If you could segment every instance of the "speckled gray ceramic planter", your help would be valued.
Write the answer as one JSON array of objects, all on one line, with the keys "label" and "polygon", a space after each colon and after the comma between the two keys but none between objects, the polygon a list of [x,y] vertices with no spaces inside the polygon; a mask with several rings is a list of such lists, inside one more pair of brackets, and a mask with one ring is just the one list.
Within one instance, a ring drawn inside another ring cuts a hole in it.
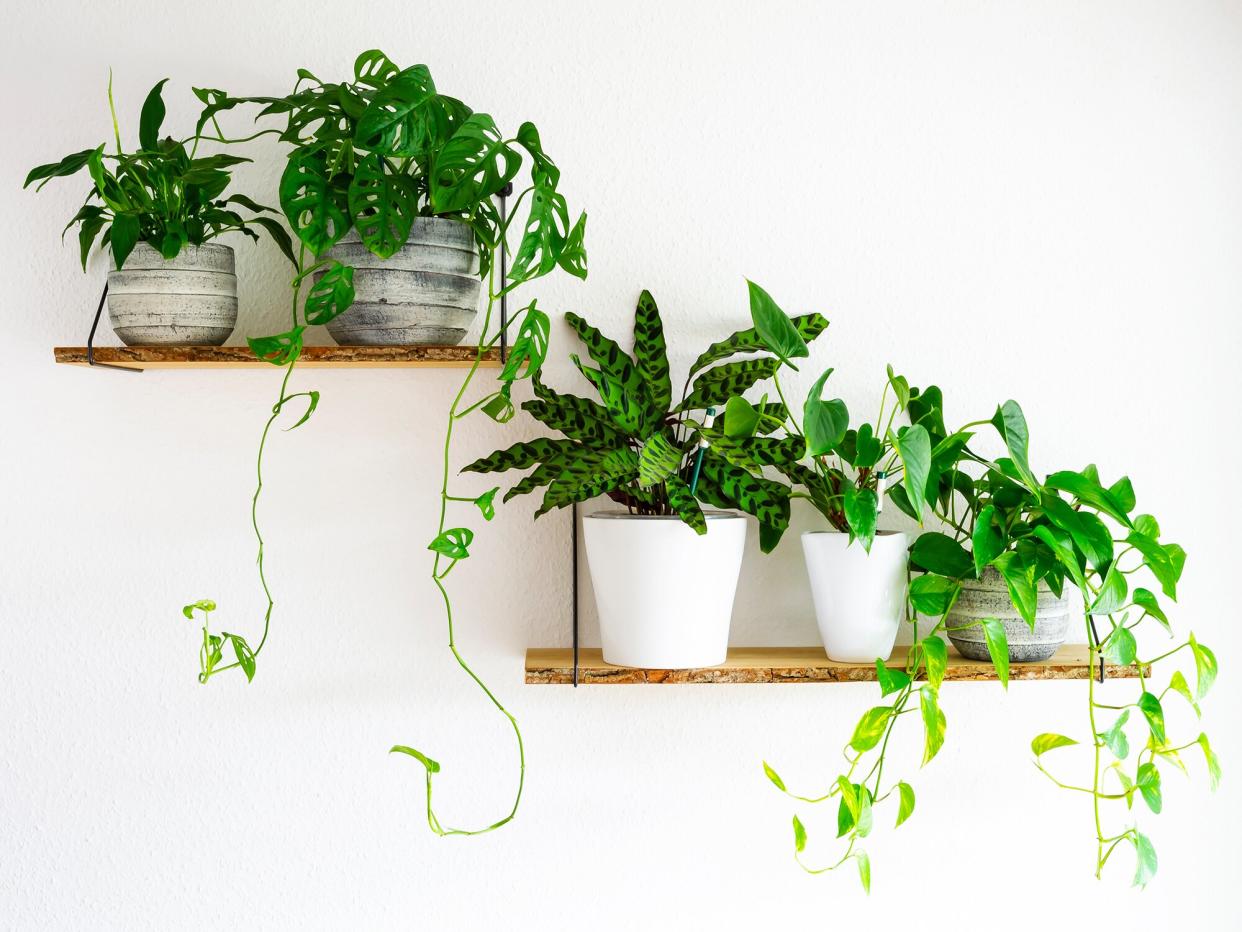
[{"label": "speckled gray ceramic planter", "polygon": [[964,657],[986,661],[990,659],[981,625],[975,625],[956,632],[952,628],[971,624],[981,618],[998,618],[1004,625],[1011,662],[1033,662],[1048,659],[1065,641],[1068,629],[1071,602],[1068,591],[1059,598],[1044,584],[1040,584],[1037,591],[1036,625],[1033,631],[1013,605],[1006,584],[997,570],[988,567],[980,580],[963,580],[962,591],[947,618],[948,638]]},{"label": "speckled gray ceramic planter", "polygon": [[228,339],[236,325],[238,310],[234,254],[231,247],[214,243],[184,247],[174,259],[167,260],[154,248],[145,243],[138,243],[125,261],[123,269],[117,270],[114,263],[108,274],[108,311],[113,330],[124,343],[131,346],[172,344],[221,345]]},{"label": "speckled gray ceramic planter", "polygon": [[462,340],[478,312],[481,288],[478,257],[471,228],[450,218],[415,218],[407,243],[388,259],[380,259],[364,247],[354,230],[328,252],[330,256],[354,268],[355,301],[348,311],[328,323],[327,328],[332,337],[341,345],[456,344]]}]

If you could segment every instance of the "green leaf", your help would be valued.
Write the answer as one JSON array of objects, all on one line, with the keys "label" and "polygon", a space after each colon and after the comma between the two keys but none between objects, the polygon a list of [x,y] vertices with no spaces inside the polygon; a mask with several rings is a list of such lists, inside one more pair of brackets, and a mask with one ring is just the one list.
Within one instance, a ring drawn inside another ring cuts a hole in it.
[{"label": "green leaf", "polygon": [[704,535],[708,531],[705,517],[694,495],[687,484],[676,475],[670,475],[665,481],[669,503],[677,513],[684,523],[693,529],[698,535]]},{"label": "green leaf", "polygon": [[982,575],[983,569],[1005,549],[1005,538],[996,524],[996,508],[989,504],[979,512],[972,536],[972,553],[977,577]]},{"label": "green leaf", "polygon": [[308,405],[300,419],[291,426],[284,430],[291,431],[307,422],[316,409],[320,398],[320,393],[314,389],[306,392],[300,392],[288,395],[281,399],[276,408],[277,413],[283,409],[284,405],[296,398],[303,397],[308,397]]},{"label": "green leaf", "polygon": [[599,461],[589,460],[581,464],[571,459],[561,468],[558,475],[549,484],[540,507],[535,514],[536,519],[552,509],[574,504],[620,488],[630,487],[637,477],[637,455],[633,450],[623,448],[609,451]]},{"label": "green leaf", "polygon": [[903,480],[909,502],[916,511],[917,519],[921,526],[931,462],[931,446],[930,437],[926,429],[921,425],[916,424],[904,430],[895,437],[894,446],[902,462],[904,471]]},{"label": "green leaf", "polygon": [[782,792],[786,791],[786,786],[783,780],[768,763],[764,760],[763,765],[764,772],[768,779]]},{"label": "green leaf", "polygon": [[390,753],[402,753],[412,757],[419,761],[425,768],[429,775],[438,772],[441,770],[439,763],[416,750],[410,747],[397,745],[390,749]]},{"label": "green leaf", "polygon": [[791,358],[804,358],[810,355],[807,344],[790,319],[763,288],[748,279],[750,309],[756,332],[765,346],[787,364]]},{"label": "green leaf", "polygon": [[379,258],[386,259],[395,254],[408,240],[414,219],[418,212],[418,193],[412,178],[407,175],[390,172],[383,157],[376,152],[359,159],[349,184],[347,196],[351,220],[364,246]]},{"label": "green leaf", "polygon": [[887,696],[903,689],[911,683],[911,678],[904,670],[887,667],[882,658],[875,661],[877,673],[877,680],[880,686],[883,696]]},{"label": "green leaf", "polygon": [[[569,225],[569,210],[564,196],[555,191],[546,179],[540,178],[531,194],[528,216],[522,238],[515,254],[508,278],[511,282],[526,281],[549,273],[557,267],[570,245],[571,235],[581,237],[581,233],[571,232]],[[578,223],[585,225],[585,214]],[[579,241],[574,248],[582,248]]]},{"label": "green leaf", "polygon": [[794,815],[792,821],[795,843],[795,850],[800,853],[805,850],[807,839],[806,830],[798,816]]},{"label": "green leaf", "polygon": [[899,808],[897,820],[895,827],[898,827],[906,821],[914,811],[915,805],[915,794],[911,786],[904,782],[898,782],[897,787],[899,794]]},{"label": "green leaf", "polygon": [[292,230],[315,257],[321,256],[341,239],[350,228],[351,221],[345,209],[348,205],[346,192],[339,190],[329,177],[324,154],[318,151],[296,151],[289,159],[281,178],[279,189],[280,203]]},{"label": "green leaf", "polygon": [[1134,663],[1137,652],[1137,646],[1134,636],[1126,627],[1116,627],[1106,640],[1103,649],[1103,656],[1106,662],[1122,666],[1128,666]]},{"label": "green leaf", "polygon": [[925,733],[924,753],[922,762],[924,766],[933,759],[943,745],[947,720],[939,707],[936,689],[930,685],[920,688],[920,707]]},{"label": "green leaf", "polygon": [[1203,699],[1208,693],[1214,684],[1218,670],[1218,664],[1214,653],[1207,647],[1198,643],[1192,632],[1189,637],[1189,644],[1195,659],[1196,673],[1196,695],[1198,699]]},{"label": "green leaf", "polygon": [[159,132],[166,114],[166,110],[161,94],[163,86],[169,80],[165,78],[156,83],[147,96],[142,107],[140,117],[139,142],[142,149],[153,152],[158,150],[159,144]]},{"label": "green leaf", "polygon": [[843,509],[850,531],[851,539],[857,538],[862,542],[865,550],[869,553],[876,534],[878,517],[878,499],[874,490],[869,488],[859,490],[855,485],[847,482],[843,488]]},{"label": "green leaf", "polygon": [[117,270],[121,269],[140,237],[140,223],[137,215],[128,213],[119,213],[114,216],[110,231],[110,242]]},{"label": "green leaf", "polygon": [[1201,709],[1193,694],[1185,677],[1181,671],[1177,670],[1172,674],[1168,688],[1176,692],[1184,698],[1192,707],[1197,717],[1201,717]]},{"label": "green leaf", "polygon": [[695,410],[724,405],[731,397],[744,393],[757,382],[771,377],[779,366],[778,360],[764,358],[725,363],[702,372],[694,381],[690,392],[677,408],[681,411]]},{"label": "green leaf", "polygon": [[993,418],[993,423],[1004,439],[1011,458],[1023,481],[1030,489],[1034,490],[1039,486],[1031,471],[1028,458],[1029,442],[1029,430],[1022,410],[1016,401],[1008,400],[998,408]]},{"label": "green leaf", "polygon": [[1202,732],[1196,741],[1203,751],[1209,774],[1210,789],[1214,792],[1218,789],[1221,777],[1221,770],[1217,756],[1211,747],[1207,734]]},{"label": "green leaf", "polygon": [[252,681],[255,674],[256,664],[253,652],[243,637],[231,634],[227,636],[231,641],[238,664],[243,670],[248,682]]},{"label": "green leaf", "polygon": [[1037,605],[1037,590],[1033,575],[1033,568],[1024,566],[1021,560],[1015,552],[1009,551],[995,558],[991,563],[999,572],[1005,581],[1012,603],[1029,626],[1034,630]]},{"label": "green leaf", "polygon": [[504,382],[536,376],[540,372],[547,355],[550,331],[550,320],[547,314],[535,307],[537,302],[533,301],[523,310],[522,321],[499,378]]},{"label": "green leaf", "polygon": [[1055,733],[1042,733],[1034,738],[1031,743],[1031,748],[1036,757],[1040,757],[1044,753],[1053,749],[1077,744],[1077,740]]},{"label": "green leaf", "polygon": [[1009,656],[1006,633],[1003,623],[995,618],[984,618],[979,621],[983,630],[988,651],[1002,685],[1006,690],[1009,678]]},{"label": "green leaf", "polygon": [[672,443],[662,431],[654,434],[643,442],[639,452],[638,473],[640,487],[647,488],[662,482],[680,468],[684,455],[683,451]]},{"label": "green leaf", "polygon": [[1113,563],[1107,572],[1098,594],[1090,606],[1090,613],[1094,615],[1106,615],[1114,613],[1121,609],[1126,602],[1128,591],[1128,584],[1124,573],[1122,573],[1117,563]]},{"label": "green leaf", "polygon": [[1129,755],[1129,744],[1124,728],[1129,719],[1129,712],[1127,708],[1118,718],[1109,729],[1100,736],[1115,758],[1122,761]]},{"label": "green leaf", "polygon": [[494,502],[494,498],[499,491],[499,487],[494,487],[474,499],[473,502],[480,511],[485,520],[490,521],[494,518],[495,513]]},{"label": "green leaf", "polygon": [[1146,720],[1153,738],[1158,745],[1164,745],[1166,741],[1165,721],[1162,706],[1157,696],[1145,690],[1136,704]]},{"label": "green leaf", "polygon": [[1138,767],[1136,785],[1144,800],[1153,813],[1160,814],[1162,807],[1162,799],[1160,774],[1154,763],[1144,762]]},{"label": "green leaf", "polygon": [[326,271],[314,283],[308,293],[304,309],[304,317],[309,325],[324,325],[349,309],[355,299],[355,292],[353,284],[354,268],[334,259],[329,261]]},{"label": "green leaf", "polygon": [[761,411],[740,396],[733,396],[726,402],[723,424],[724,435],[731,439],[743,439],[752,437],[758,428],[761,418]]},{"label": "green leaf", "polygon": [[927,573],[916,577],[911,582],[909,592],[910,601],[917,612],[929,617],[938,617],[945,614],[956,600],[961,590],[961,586],[957,581],[935,573]]},{"label": "green leaf", "polygon": [[193,619],[193,614],[195,610],[206,612],[216,611],[217,607],[214,601],[207,599],[203,599],[187,605],[183,607],[182,612],[187,619]]},{"label": "green leaf", "polygon": [[828,454],[843,440],[848,426],[849,416],[845,402],[840,399],[823,400],[821,396],[824,384],[833,371],[830,367],[816,380],[805,401],[803,427],[806,438],[807,455],[814,457]]},{"label": "green leaf", "polygon": [[395,77],[400,73],[399,67],[390,60],[386,54],[376,48],[362,53],[356,58],[354,68],[355,82],[376,90],[382,89]]},{"label": "green leaf", "polygon": [[[767,347],[754,327],[734,333],[724,340],[713,344],[701,354],[691,367],[689,375],[693,375],[713,363],[739,353],[753,353],[765,351]],[[821,314],[814,313],[791,320],[792,325],[802,339],[808,343],[812,341],[826,329],[829,322]]]},{"label": "green leaf", "polygon": [[1034,534],[1047,545],[1057,559],[1080,589],[1085,589],[1086,583],[1084,572],[1078,561],[1072,546],[1070,535],[1063,531],[1041,524],[1034,529]]},{"label": "green leaf", "polygon": [[889,706],[878,706],[870,709],[863,715],[857,724],[849,743],[852,748],[859,752],[865,752],[878,745],[893,714],[893,709]]},{"label": "green leaf", "polygon": [[554,188],[559,182],[560,172],[556,165],[543,151],[539,134],[535,125],[528,121],[522,123],[515,138],[531,157],[533,165],[532,172],[533,176],[545,178]]},{"label": "green leaf", "polygon": [[[1040,504],[1051,523],[1072,538],[1073,544],[1093,567],[1103,573],[1113,560],[1113,539],[1108,527],[1093,512],[1076,510],[1055,493],[1043,492],[1040,497]],[[1075,565],[1081,565],[1075,560]]]},{"label": "green leaf", "polygon": [[652,429],[662,421],[666,412],[654,407],[647,387],[633,360],[616,343],[575,313],[565,314],[565,319],[583,343],[604,378],[595,380],[580,363],[579,368],[596,386],[617,423],[629,431],[638,432],[645,428]]},{"label": "green leaf", "polygon": [[1132,885],[1145,887],[1156,874],[1158,867],[1157,856],[1154,847],[1148,838],[1135,828],[1130,839],[1135,848],[1137,859],[1136,870]]},{"label": "green leaf", "polygon": [[428,545],[428,549],[455,560],[466,559],[469,555],[469,546],[473,539],[473,533],[470,529],[458,527],[444,530]]},{"label": "green leaf", "polygon": [[1143,554],[1145,564],[1161,584],[1162,592],[1171,599],[1176,599],[1176,587],[1181,575],[1185,561],[1185,551],[1177,544],[1162,545],[1147,535],[1134,531],[1127,536],[1125,541]]},{"label": "green leaf", "polygon": [[629,443],[629,435],[611,424],[611,415],[605,407],[589,400],[572,395],[562,395],[545,387],[535,374],[532,378],[532,385],[539,400],[523,402],[522,408],[539,421],[572,439],[599,446],[610,448]]},{"label": "green leaf", "polygon": [[302,334],[305,328],[299,326],[288,332],[260,338],[247,338],[248,345],[257,358],[274,365],[285,366],[296,360],[300,354],[302,347]]},{"label": "green leaf", "polygon": [[413,157],[425,154],[434,137],[436,115],[432,107],[437,94],[427,66],[419,64],[388,78],[387,84],[375,94],[371,102],[358,119],[355,142],[360,148],[389,157]]},{"label": "green leaf", "polygon": [[514,469],[526,469],[535,464],[548,461],[579,448],[580,445],[571,440],[544,438],[537,438],[532,441],[517,443],[505,449],[496,451],[465,466],[461,471],[482,473],[499,472]]},{"label": "green leaf", "polygon": [[1145,615],[1155,618],[1164,628],[1168,633],[1172,634],[1172,630],[1167,617],[1160,605],[1156,596],[1149,590],[1138,586],[1133,591],[1131,596],[1133,604],[1143,609]]},{"label": "green leaf", "polygon": [[865,851],[859,850],[852,855],[856,861],[859,873],[860,881],[866,894],[869,894],[871,886],[871,867],[869,858]]},{"label": "green leaf", "polygon": [[41,190],[44,184],[53,178],[70,176],[78,172],[90,162],[92,158],[102,154],[103,145],[92,149],[87,149],[66,156],[58,162],[41,165],[34,168],[27,175],[23,185],[23,189],[36,181],[40,182],[36,190]]},{"label": "green leaf", "polygon": [[732,503],[716,507],[735,507],[754,517],[764,524],[783,531],[788,526],[790,514],[789,489],[781,483],[752,475],[712,455],[704,456],[698,494],[704,501],[712,501],[704,495],[713,490],[720,492],[721,500]]},{"label": "green leaf", "polygon": [[[490,116],[482,113],[474,113],[462,124],[434,158],[431,171],[431,201],[433,210],[438,214],[467,212],[481,201],[496,194],[515,177],[521,165],[521,156],[507,144]],[[556,200],[546,186],[536,185],[537,191],[542,186],[544,199]],[[520,247],[515,260],[515,269],[523,255]]]},{"label": "green leaf", "polygon": [[917,538],[911,550],[910,561],[915,567],[953,579],[970,578],[973,574],[974,563],[971,555],[954,539],[940,532],[925,532]]},{"label": "green leaf", "polygon": [[1109,492],[1100,485],[1097,472],[1094,466],[1089,466],[1081,472],[1063,471],[1052,473],[1045,479],[1045,484],[1050,488],[1068,492],[1080,501],[1108,515],[1127,528],[1131,526],[1131,522],[1126,511]]},{"label": "green leaf", "polygon": [[[639,373],[646,384],[653,405],[663,411],[667,411],[671,406],[672,390],[667,350],[662,321],[657,305],[649,291],[644,289],[640,295],[635,313],[634,326],[634,359]],[[726,407],[726,431],[728,415]]]},{"label": "green leaf", "polygon": [[923,638],[918,644],[922,652],[925,666],[927,679],[932,688],[938,690],[944,678],[947,668],[947,647],[944,641],[935,635]]}]

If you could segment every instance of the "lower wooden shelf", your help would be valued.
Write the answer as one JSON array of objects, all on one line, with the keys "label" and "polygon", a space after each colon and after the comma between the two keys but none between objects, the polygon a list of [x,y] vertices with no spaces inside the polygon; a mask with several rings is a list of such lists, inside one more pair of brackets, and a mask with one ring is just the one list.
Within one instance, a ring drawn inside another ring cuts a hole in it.
[{"label": "lower wooden shelf", "polygon": [[[455,345],[413,344],[386,346],[319,346],[303,348],[297,366],[305,368],[457,368],[469,366],[474,362],[477,350],[473,344]],[[247,346],[158,345],[126,347],[94,347],[94,357],[97,362],[137,369],[173,369],[190,368],[213,369],[257,369],[270,365],[255,357]],[[86,347],[54,347],[55,363],[88,366]],[[481,366],[489,368],[500,367],[500,350],[494,349],[485,354]]]},{"label": "lower wooden shelf", "polygon": [[[877,678],[874,664],[842,663],[828,659],[821,647],[731,647],[724,665],[686,670],[643,669],[614,666],[604,663],[600,648],[582,648],[579,653],[579,684],[601,684],[717,684],[740,683],[829,683],[873,681]],[[1035,663],[1013,663],[1010,667],[1010,680],[1068,680],[1088,678],[1088,648],[1084,645],[1064,645],[1049,660]],[[541,685],[573,684],[573,651],[569,648],[528,648],[525,663],[525,683]],[[945,680],[963,681],[998,680],[992,663],[965,659],[950,646]],[[1106,677],[1136,678],[1137,668],[1107,666]],[[908,647],[898,646],[887,663],[892,667],[905,667]]]}]

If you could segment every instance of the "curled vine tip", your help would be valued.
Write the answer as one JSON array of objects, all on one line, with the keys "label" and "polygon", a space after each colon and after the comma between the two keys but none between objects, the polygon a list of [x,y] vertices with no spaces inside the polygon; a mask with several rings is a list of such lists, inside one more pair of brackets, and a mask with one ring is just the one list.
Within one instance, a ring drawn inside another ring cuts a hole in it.
[{"label": "curled vine tip", "polygon": [[403,753],[416,759],[423,764],[429,774],[439,772],[441,768],[439,763],[415,749],[406,746],[396,745],[391,748],[389,753]]}]

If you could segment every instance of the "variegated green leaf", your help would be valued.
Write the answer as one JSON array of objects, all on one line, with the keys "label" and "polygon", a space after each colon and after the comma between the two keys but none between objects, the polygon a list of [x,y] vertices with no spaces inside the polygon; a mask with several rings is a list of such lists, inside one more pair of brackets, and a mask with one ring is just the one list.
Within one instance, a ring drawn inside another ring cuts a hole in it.
[{"label": "variegated green leaf", "polygon": [[[739,353],[766,352],[767,348],[754,327],[734,333],[724,340],[713,344],[696,360],[690,371],[692,375],[718,361]],[[827,328],[829,321],[817,312],[792,319],[792,324],[803,340],[809,343]]]},{"label": "variegated green leaf", "polygon": [[626,407],[637,414],[641,432],[650,431],[662,420],[667,411],[666,407],[656,408],[644,379],[630,356],[622,351],[616,342],[605,336],[575,313],[570,312],[565,315],[565,319],[574,330],[587,349],[588,353],[605,376],[618,387],[625,400]]},{"label": "variegated green leaf", "polygon": [[690,393],[680,405],[679,410],[695,410],[713,406],[723,406],[730,397],[743,393],[757,382],[772,376],[780,365],[779,359],[771,358],[760,358],[722,364],[701,373],[692,385]]},{"label": "variegated green leaf", "polygon": [[684,481],[675,475],[670,475],[665,480],[669,503],[687,525],[694,529],[696,533],[701,535],[707,533],[706,520],[694,495]]},{"label": "variegated green leaf", "polygon": [[505,494],[502,501],[507,502],[516,497],[546,486],[563,473],[567,462],[585,463],[589,462],[600,463],[610,453],[610,449],[589,447],[579,444],[574,444],[544,461]]},{"label": "variegated green leaf", "polygon": [[719,494],[718,501],[722,498],[734,504],[722,507],[735,507],[757,518],[760,522],[781,530],[788,526],[790,512],[789,489],[778,482],[754,476],[714,455],[704,456],[698,492],[702,492],[704,484],[715,487]]},{"label": "variegated green leaf", "polygon": [[556,478],[549,484],[541,506],[535,514],[536,519],[554,508],[562,507],[586,500],[633,483],[637,476],[638,462],[637,453],[627,448],[611,451],[599,462],[569,461]]},{"label": "variegated green leaf", "polygon": [[547,461],[562,452],[576,446],[573,440],[538,438],[532,441],[518,443],[479,459],[462,468],[463,472],[485,473],[527,468],[538,463]]},{"label": "variegated green leaf", "polygon": [[634,330],[634,355],[637,368],[648,389],[652,405],[663,413],[671,407],[672,390],[666,343],[662,322],[656,303],[650,293],[644,289],[641,293],[635,313]]},{"label": "variegated green leaf", "polygon": [[677,471],[681,465],[684,454],[664,433],[655,433],[644,442],[639,452],[638,465],[639,483],[641,487],[648,488],[663,482]]},{"label": "variegated green leaf", "polygon": [[628,434],[641,435],[647,418],[645,410],[624,387],[621,383],[601,370],[593,368],[583,362],[578,355],[573,354],[570,359],[583,375],[597,390],[614,423]]}]

